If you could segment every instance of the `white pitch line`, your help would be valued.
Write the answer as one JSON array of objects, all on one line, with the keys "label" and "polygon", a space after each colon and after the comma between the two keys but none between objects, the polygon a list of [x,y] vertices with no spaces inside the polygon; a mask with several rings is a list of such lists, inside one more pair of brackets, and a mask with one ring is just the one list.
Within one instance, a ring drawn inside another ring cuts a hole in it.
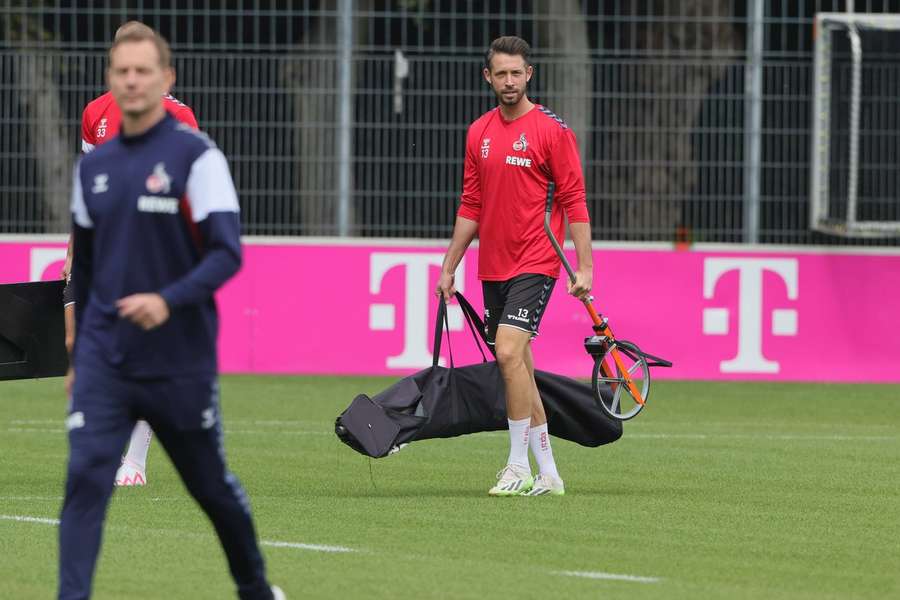
[{"label": "white pitch line", "polygon": [[[331,428],[332,424],[328,422],[309,420],[282,420],[270,419],[266,420],[250,419],[229,419],[225,420],[227,425],[253,425],[265,427],[282,427],[287,428],[299,426],[310,426],[317,430],[323,430]],[[13,426],[22,425],[51,425],[62,426],[65,419],[60,418],[56,419],[9,419],[8,424]],[[704,423],[709,426],[714,426],[720,429],[724,426],[735,426],[739,428],[748,424],[741,422],[717,422]],[[868,424],[865,429],[895,429],[896,425],[880,424]],[[643,424],[629,425],[629,432],[633,432],[637,429],[652,429],[651,425]],[[667,435],[671,436],[682,435],[686,436],[719,435],[714,433],[706,434],[688,434],[668,433],[663,432],[657,435]],[[505,431],[482,432],[482,435],[506,435]],[[631,436],[650,436],[658,434],[647,433],[627,433]],[[719,434],[723,435],[743,435],[741,434]]]},{"label": "white pitch line", "polygon": [[[277,541],[261,540],[259,545],[272,547],[297,549],[330,553],[348,553],[357,552],[356,549],[341,546],[337,546]],[[0,514],[0,520],[19,522],[43,524],[57,526],[60,524],[59,519],[55,519],[20,515],[6,515]]]},{"label": "white pitch line", "polygon": [[276,541],[261,540],[259,544],[263,546],[291,548],[332,553],[345,553],[358,552],[355,549],[341,546],[335,546]]},{"label": "white pitch line", "polygon": [[245,434],[250,435],[271,435],[275,434],[304,436],[305,435],[323,436],[324,435],[331,436],[335,435],[333,431],[315,431],[293,430],[253,430],[231,429],[227,429],[223,430],[226,435],[231,434],[236,434],[241,435]]},{"label": "white pitch line", "polygon": [[35,523],[51,525],[59,525],[60,521],[57,519],[12,515],[0,515],[0,520],[6,520],[20,522]]},{"label": "white pitch line", "polygon": [[67,431],[63,428],[56,429],[46,428],[23,428],[18,427],[14,428],[8,428],[6,432],[13,433],[64,433]]},{"label": "white pitch line", "polygon": [[[230,434],[241,435],[274,435],[309,436],[334,436],[335,434],[330,431],[306,431],[288,430],[284,431],[270,430],[253,430],[231,429],[224,429],[226,435]],[[10,433],[42,433],[55,434],[66,433],[65,428],[59,428],[11,427],[6,430]]]},{"label": "white pitch line", "polygon": [[[285,427],[286,426],[298,426],[309,425],[314,426],[323,425],[323,422],[295,420],[258,420],[236,419],[228,419],[229,424],[237,424],[248,425]],[[59,425],[63,423],[64,419],[14,419],[9,421],[9,425]]]},{"label": "white pitch line", "polygon": [[[646,439],[666,439],[705,440],[716,439],[790,441],[879,442],[900,440],[900,436],[833,435],[813,435],[791,434],[776,435],[772,434],[710,434],[648,433],[625,433],[623,438]],[[315,436],[334,436],[333,431],[317,430],[281,430],[227,429],[223,433],[238,435],[268,435]],[[50,433],[54,434],[67,433],[64,428],[10,427],[6,432],[13,433]],[[501,432],[483,432],[481,436],[506,435]]]},{"label": "white pitch line", "polygon": [[[329,553],[350,553],[359,551],[350,547],[278,541],[261,540],[259,545],[271,547],[297,549]],[[558,575],[602,579],[620,580],[644,583],[657,583],[658,578],[611,574],[607,573],[588,572],[562,571],[552,573]],[[51,525],[58,526],[61,522],[57,519],[17,515],[6,515],[0,514],[0,520]]]},{"label": "white pitch line", "polygon": [[257,420],[235,419],[230,418],[226,421],[230,424],[250,424],[258,426],[272,426],[276,427],[297,426],[306,426],[319,427],[328,425],[328,422],[307,420]]},{"label": "white pitch line", "polygon": [[658,583],[662,579],[655,577],[637,576],[633,575],[598,572],[568,571],[555,571],[550,574],[563,576],[602,580],[626,581],[636,583]]},{"label": "white pitch line", "polygon": [[65,498],[61,496],[0,496],[0,501],[61,501]]},{"label": "white pitch line", "polygon": [[696,439],[700,440],[713,439],[773,440],[786,441],[895,441],[900,439],[898,436],[867,436],[837,435],[804,435],[786,434],[782,435],[762,434],[668,434],[664,433],[654,434],[637,434],[625,433],[622,438],[651,439]]}]

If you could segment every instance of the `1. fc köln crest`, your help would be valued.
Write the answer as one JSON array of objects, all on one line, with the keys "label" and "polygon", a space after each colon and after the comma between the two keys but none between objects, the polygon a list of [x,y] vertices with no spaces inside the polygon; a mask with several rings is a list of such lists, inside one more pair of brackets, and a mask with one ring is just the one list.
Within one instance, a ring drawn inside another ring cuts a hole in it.
[{"label": "1. fc k\u00f6ln crest", "polygon": [[513,150],[519,152],[523,152],[527,150],[528,144],[526,137],[524,133],[522,133],[517,141],[513,143]]},{"label": "1. fc k\u00f6ln crest", "polygon": [[161,162],[156,164],[152,174],[146,179],[146,189],[151,193],[157,194],[162,193],[166,194],[169,193],[171,184],[171,179],[164,167],[164,163]]}]

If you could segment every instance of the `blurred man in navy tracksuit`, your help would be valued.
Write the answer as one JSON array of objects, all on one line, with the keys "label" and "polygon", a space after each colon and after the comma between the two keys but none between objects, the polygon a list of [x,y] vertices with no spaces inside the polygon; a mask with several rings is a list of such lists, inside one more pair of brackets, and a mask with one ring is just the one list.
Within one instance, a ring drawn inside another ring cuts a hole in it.
[{"label": "blurred man in navy tracksuit", "polygon": [[224,154],[204,135],[168,116],[162,100],[173,80],[168,44],[154,32],[140,30],[116,40],[109,53],[108,83],[122,114],[121,134],[82,159],[75,172],[72,198],[77,335],[70,378],[71,400],[67,422],[70,452],[60,530],[60,600],[88,599],[101,540],[102,526],[122,451],[137,419],[149,421],[188,489],[215,526],[241,599],[284,599],[282,591],[268,584],[245,492],[225,464],[218,400],[216,337],[218,325],[213,293],[240,269],[241,253],[237,197]]}]

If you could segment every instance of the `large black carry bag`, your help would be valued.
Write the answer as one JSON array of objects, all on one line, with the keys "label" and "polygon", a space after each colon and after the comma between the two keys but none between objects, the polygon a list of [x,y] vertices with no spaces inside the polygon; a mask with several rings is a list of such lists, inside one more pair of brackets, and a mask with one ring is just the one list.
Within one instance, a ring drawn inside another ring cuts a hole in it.
[{"label": "large black carry bag", "polygon": [[69,364],[66,350],[63,303],[63,280],[0,285],[0,380],[52,377],[65,375]]},{"label": "large black carry bag", "polygon": [[[504,384],[496,362],[487,360],[481,344],[486,344],[483,322],[462,294],[457,293],[456,297],[483,358],[483,363],[460,367],[454,366],[451,348],[449,368],[438,365],[443,333],[447,329],[449,346],[449,331],[446,306],[442,298],[439,302],[435,331],[432,366],[401,380],[372,398],[362,394],[357,396],[346,410],[336,419],[335,431],[342,441],[362,454],[376,458],[385,456],[402,444],[420,440],[451,437],[473,433],[508,429]],[[617,441],[622,435],[622,422],[609,417],[597,404],[590,386],[566,377],[536,370],[535,377],[548,419],[549,433],[590,448]]]}]

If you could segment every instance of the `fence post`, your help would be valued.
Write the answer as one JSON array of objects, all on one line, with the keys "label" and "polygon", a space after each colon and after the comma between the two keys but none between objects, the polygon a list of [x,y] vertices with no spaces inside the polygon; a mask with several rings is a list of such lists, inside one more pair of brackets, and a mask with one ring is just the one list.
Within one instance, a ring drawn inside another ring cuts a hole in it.
[{"label": "fence post", "polygon": [[751,0],[748,10],[748,35],[747,60],[745,76],[745,137],[743,223],[744,242],[750,244],[759,243],[760,187],[761,169],[762,105],[763,88],[762,83],[764,28],[764,0]]},{"label": "fence post", "polygon": [[353,10],[353,0],[340,0],[340,19],[339,23],[340,37],[339,135],[338,146],[339,173],[338,192],[338,236],[345,237],[349,235],[350,229],[351,159],[352,109],[352,84]]}]

